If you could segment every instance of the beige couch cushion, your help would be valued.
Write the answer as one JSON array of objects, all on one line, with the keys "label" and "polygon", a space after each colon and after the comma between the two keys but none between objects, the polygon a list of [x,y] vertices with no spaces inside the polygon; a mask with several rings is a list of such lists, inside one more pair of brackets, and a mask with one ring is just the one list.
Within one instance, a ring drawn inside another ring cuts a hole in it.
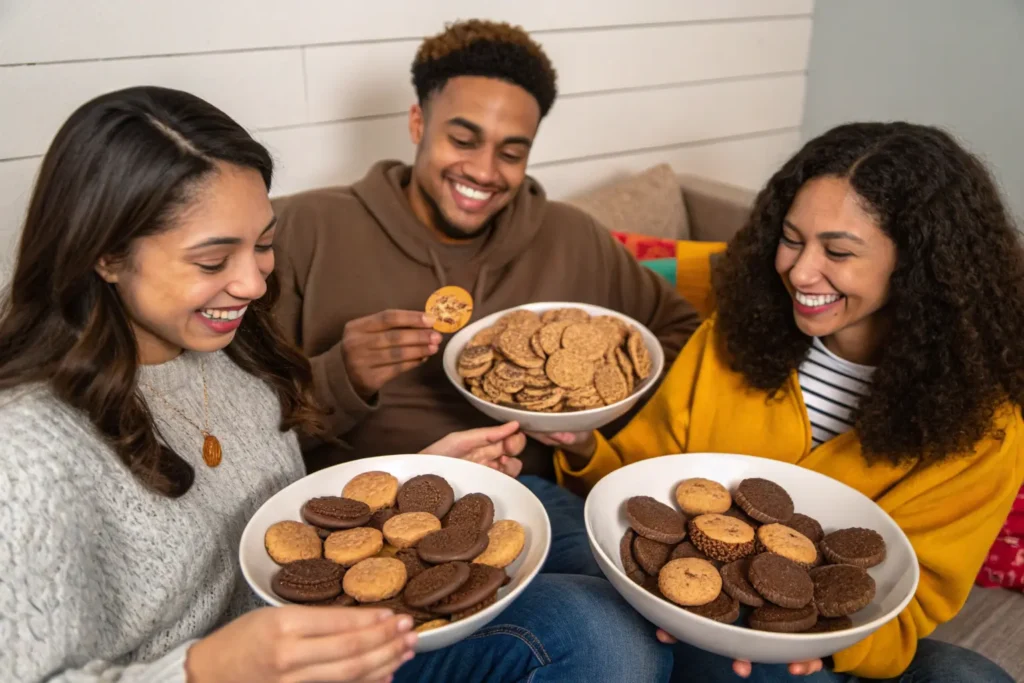
[{"label": "beige couch cushion", "polygon": [[689,239],[689,228],[683,198],[676,175],[668,164],[660,164],[637,174],[612,183],[567,201],[588,213],[609,230],[672,239]]}]

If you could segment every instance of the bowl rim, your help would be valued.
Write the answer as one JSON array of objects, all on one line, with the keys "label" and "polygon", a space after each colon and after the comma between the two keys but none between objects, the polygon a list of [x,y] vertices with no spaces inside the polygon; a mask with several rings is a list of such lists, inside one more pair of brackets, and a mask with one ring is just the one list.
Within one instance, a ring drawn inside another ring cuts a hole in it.
[{"label": "bowl rim", "polygon": [[[492,313],[468,325],[454,334],[445,347],[445,356],[448,348],[471,326],[484,323],[492,318],[496,320],[500,317],[515,310],[545,311],[557,308],[582,307],[594,308],[630,323],[648,332],[658,343],[657,365],[647,379],[643,381],[643,385],[628,396],[612,404],[579,411],[572,411],[569,415],[582,417],[595,415],[601,412],[619,407],[631,401],[635,403],[657,385],[665,367],[665,354],[656,335],[646,326],[626,314],[599,305],[582,302],[534,302],[511,307]],[[553,418],[562,417],[565,413],[547,413],[531,411],[486,402],[469,392],[451,373],[442,358],[442,364],[445,374],[449,381],[461,394],[472,402],[477,401],[483,402],[511,413],[534,417],[540,416]],[[460,349],[466,345],[462,343]]]},{"label": "bowl rim", "polygon": [[[280,495],[292,488],[298,488],[308,478],[348,466],[353,462],[392,461],[408,458],[423,459],[425,468],[429,469],[429,462],[459,463],[454,467],[484,467],[479,464],[450,457],[431,454],[417,453],[419,454],[393,454],[366,458],[340,463],[306,475],[278,490],[261,504],[248,519],[238,543],[237,556],[242,575],[251,591],[268,606],[275,607],[300,604],[277,599],[269,600],[264,596],[264,592],[252,575],[244,556],[249,537],[266,531],[257,532],[251,522]],[[543,523],[545,541],[540,558],[534,570],[524,575],[524,580],[518,585],[484,609],[458,622],[452,622],[436,629],[420,634],[421,639],[436,631],[440,632],[449,627],[464,623],[480,615],[491,614],[497,606],[503,610],[524,591],[541,572],[549,556],[553,540],[550,518],[542,502],[532,491],[516,478],[508,477],[510,483],[520,487],[536,501]],[[386,462],[381,462],[381,466],[375,470],[388,471]]]},{"label": "bowl rim", "polygon": [[845,488],[883,513],[885,524],[895,531],[914,559],[911,571],[913,577],[911,590],[893,609],[864,624],[840,631],[817,633],[786,633],[766,631],[754,631],[761,636],[766,636],[783,641],[813,642],[830,640],[838,635],[866,637],[899,615],[915,597],[920,578],[920,565],[912,545],[904,532],[876,502],[847,484],[822,473],[791,463],[758,456],[729,453],[697,451],[689,453],[678,453],[644,459],[615,470],[601,479],[590,491],[584,504],[584,522],[592,550],[616,573],[621,580],[636,590],[635,594],[657,600],[674,609],[676,613],[696,621],[692,623],[710,626],[714,629],[722,629],[725,634],[749,634],[750,628],[714,621],[689,612],[682,607],[666,599],[661,599],[649,593],[630,579],[607,553],[597,540],[592,527],[590,513],[594,492],[612,477],[626,470],[633,465],[666,457],[691,456],[719,456],[742,459],[748,461],[768,461],[784,466],[798,468],[815,476],[827,479]]}]

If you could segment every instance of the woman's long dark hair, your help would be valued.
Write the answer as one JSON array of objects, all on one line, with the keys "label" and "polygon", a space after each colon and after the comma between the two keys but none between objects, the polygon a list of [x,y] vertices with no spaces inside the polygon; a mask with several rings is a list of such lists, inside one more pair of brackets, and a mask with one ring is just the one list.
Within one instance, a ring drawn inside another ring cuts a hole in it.
[{"label": "woman's long dark hair", "polygon": [[992,429],[996,410],[1006,401],[1024,405],[1024,256],[1021,240],[984,165],[940,129],[898,122],[844,124],[809,142],[775,174],[757,197],[750,221],[730,245],[717,274],[718,325],[731,364],[752,386],[777,395],[807,353],[811,342],[795,325],[791,299],[773,265],[784,219],[799,189],[812,179],[825,176],[846,178],[896,246],[897,263],[891,278],[888,308],[892,331],[884,343],[870,390],[861,403],[855,425],[866,457],[896,462],[911,456],[925,462],[967,452]]},{"label": "woman's long dark hair", "polygon": [[[195,475],[191,466],[158,440],[149,408],[137,391],[137,347],[127,312],[114,288],[99,277],[95,268],[102,257],[124,258],[135,240],[170,228],[196,183],[213,173],[217,161],[257,170],[270,188],[273,164],[268,152],[226,114],[198,97],[176,90],[154,87],[135,87],[100,96],[77,109],[58,132],[43,161],[32,196],[20,240],[15,269],[0,314],[0,389],[36,382],[44,383],[63,401],[85,413],[128,468],[148,489],[173,498],[188,491]],[[270,312],[280,291],[275,276],[269,276],[267,295],[252,303],[226,353],[239,367],[271,385],[282,405],[281,430],[297,428],[316,433],[321,429],[320,411],[312,392],[312,372],[306,359],[283,337]]]}]

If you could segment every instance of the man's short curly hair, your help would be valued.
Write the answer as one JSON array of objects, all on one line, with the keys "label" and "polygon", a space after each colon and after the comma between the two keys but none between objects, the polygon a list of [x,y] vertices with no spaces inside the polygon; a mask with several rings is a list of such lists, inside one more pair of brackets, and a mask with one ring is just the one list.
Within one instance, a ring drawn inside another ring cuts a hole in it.
[{"label": "man's short curly hair", "polygon": [[441,90],[450,78],[461,76],[480,76],[502,80],[523,88],[537,100],[542,119],[553,105],[557,93],[556,72],[544,51],[522,28],[508,24],[474,19],[449,25],[445,31],[423,41],[412,64],[413,83],[421,106],[436,92]]},{"label": "man's short curly hair", "polygon": [[897,462],[910,457],[927,462],[969,452],[978,440],[991,433],[998,409],[1005,402],[1024,406],[1024,246],[984,165],[946,133],[932,127],[895,122],[843,124],[808,142],[770,180],[758,196],[749,223],[735,236],[717,273],[718,327],[733,369],[743,374],[749,385],[779,395],[812,344],[795,324],[791,299],[774,265],[784,219],[799,189],[814,178],[845,178],[896,247],[897,263],[891,278],[887,311],[892,323],[870,388],[856,415],[856,428],[867,459]]}]

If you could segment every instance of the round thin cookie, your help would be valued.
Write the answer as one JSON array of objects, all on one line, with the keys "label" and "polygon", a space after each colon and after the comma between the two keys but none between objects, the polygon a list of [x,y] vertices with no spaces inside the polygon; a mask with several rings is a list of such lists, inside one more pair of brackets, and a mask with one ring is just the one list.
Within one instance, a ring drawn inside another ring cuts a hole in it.
[{"label": "round thin cookie", "polygon": [[427,607],[440,601],[452,594],[468,580],[470,575],[470,566],[463,562],[452,562],[429,568],[408,581],[403,596],[404,601],[411,607]]},{"label": "round thin cookie", "polygon": [[394,506],[399,486],[398,479],[389,473],[380,471],[372,471],[362,473],[352,478],[343,488],[342,495],[345,498],[360,501],[366,504],[372,512],[385,508]]},{"label": "round thin cookie", "polygon": [[643,585],[646,575],[637,562],[633,554],[633,544],[638,535],[630,528],[627,528],[620,542],[619,550],[623,571],[630,579],[639,585]]},{"label": "round thin cookie", "polygon": [[684,607],[687,611],[721,623],[731,624],[739,618],[740,610],[740,604],[737,600],[726,593],[723,592],[711,602],[705,605]]},{"label": "round thin cookie", "polygon": [[364,502],[336,496],[325,496],[309,499],[301,509],[301,514],[304,520],[311,524],[324,529],[334,530],[354,528],[367,524],[371,516],[371,509]]},{"label": "round thin cookie", "polygon": [[324,556],[329,559],[345,567],[350,567],[368,558],[375,557],[383,548],[383,536],[381,532],[369,527],[359,527],[352,529],[335,531],[324,542]]},{"label": "round thin cookie", "polygon": [[866,569],[873,567],[883,562],[886,556],[886,548],[884,540],[880,534],[873,530],[864,528],[849,528],[839,530],[826,535],[819,544],[822,552],[829,561],[834,564],[847,564],[856,566]]},{"label": "round thin cookie", "polygon": [[407,578],[405,565],[396,558],[368,558],[354,565],[345,573],[342,582],[344,592],[362,603],[377,602],[389,599],[399,594],[405,586]]},{"label": "round thin cookie", "polygon": [[667,563],[658,574],[658,586],[662,594],[671,601],[681,606],[697,606],[709,604],[721,594],[722,580],[718,571],[708,562],[693,558],[673,560]]},{"label": "round thin cookie", "polygon": [[772,604],[767,604],[754,610],[749,619],[751,629],[782,633],[796,633],[805,632],[816,624],[818,615],[812,603],[800,609],[788,609]]},{"label": "round thin cookie", "polygon": [[787,525],[773,523],[760,526],[756,531],[756,545],[759,552],[773,553],[786,558],[798,564],[805,569],[809,569],[818,563],[818,550],[814,543],[802,534]]},{"label": "round thin cookie", "polygon": [[814,585],[806,570],[790,560],[772,553],[762,553],[751,560],[749,570],[749,580],[751,584],[763,598],[776,605],[792,609],[798,609],[810,604],[814,596]]},{"label": "round thin cookie", "polygon": [[411,579],[431,566],[423,561],[419,556],[418,552],[413,548],[399,549],[395,555],[395,559],[397,559],[405,565],[407,572],[407,577]]},{"label": "round thin cookie", "polygon": [[399,511],[403,513],[420,511],[429,512],[439,519],[443,518],[449,511],[454,501],[454,493],[449,483],[440,476],[432,474],[424,474],[411,478],[399,490],[396,499]]},{"label": "round thin cookie", "polygon": [[852,620],[848,617],[828,618],[820,616],[814,626],[802,632],[807,634],[820,633],[825,633],[846,630],[854,627]]},{"label": "round thin cookie", "polygon": [[472,295],[464,289],[454,286],[447,286],[439,289],[428,297],[425,307],[426,314],[434,318],[433,330],[443,333],[454,333],[466,325],[472,317],[473,309]]},{"label": "round thin cookie", "polygon": [[437,618],[423,623],[415,627],[413,630],[418,633],[429,631],[449,625],[451,621],[445,618]]},{"label": "round thin cookie", "polygon": [[493,521],[494,509],[493,501],[487,495],[480,493],[471,493],[462,497],[456,502],[441,522],[444,527],[466,524],[472,525],[481,531],[487,531],[491,526]]},{"label": "round thin cookie", "polygon": [[466,582],[457,590],[444,599],[429,607],[430,611],[439,614],[452,614],[464,611],[483,601],[497,591],[507,577],[504,571],[486,565],[476,564],[470,564],[470,575]]},{"label": "round thin cookie", "polygon": [[693,558],[705,560],[709,562],[718,569],[722,569],[723,563],[708,556],[693,545],[691,541],[684,541],[676,546],[673,550],[670,556],[669,560],[678,559]]},{"label": "round thin cookie", "polygon": [[695,516],[710,513],[723,514],[729,510],[732,504],[732,498],[727,489],[719,483],[705,478],[693,478],[680,481],[675,490],[675,499],[685,515]]},{"label": "round thin cookie", "polygon": [[641,381],[647,379],[653,370],[653,366],[648,349],[640,332],[634,330],[630,332],[627,341],[627,350],[636,375]]},{"label": "round thin cookie", "polygon": [[749,581],[749,569],[751,558],[746,557],[722,566],[720,570],[723,583],[723,591],[739,601],[739,603],[752,607],[761,607],[764,603],[764,599]]},{"label": "round thin cookie", "polygon": [[441,528],[441,521],[432,514],[427,512],[410,512],[396,515],[389,519],[383,526],[383,534],[389,543],[398,549],[414,547],[423,537]]},{"label": "round thin cookie", "polygon": [[851,565],[830,565],[811,569],[810,576],[813,583],[813,594],[814,604],[823,617],[835,618],[848,616],[867,606],[874,599],[876,592],[876,585],[874,580],[865,569]]},{"label": "round thin cookie", "polygon": [[278,596],[286,600],[299,603],[312,603],[332,599],[341,594],[342,568],[330,560],[318,558],[312,559],[300,560],[286,564],[272,578],[271,587]]},{"label": "round thin cookie", "polygon": [[824,537],[824,532],[822,527],[818,521],[806,515],[799,513],[795,513],[786,523],[786,525],[800,533],[815,544],[819,543]]},{"label": "round thin cookie", "polygon": [[524,368],[538,368],[544,366],[545,360],[533,351],[530,341],[534,330],[517,326],[508,326],[499,336],[497,340],[497,348],[513,363]]},{"label": "round thin cookie", "polygon": [[628,385],[617,363],[602,363],[595,369],[594,380],[594,385],[605,405],[611,405],[626,398],[629,394]]},{"label": "round thin cookie", "polygon": [[670,559],[674,546],[670,544],[666,544],[651,540],[642,536],[637,536],[633,542],[633,555],[638,565],[649,575],[657,575],[661,569]]},{"label": "round thin cookie", "polygon": [[562,335],[561,341],[563,349],[572,351],[590,361],[597,361],[604,357],[608,349],[608,338],[600,326],[587,322],[585,323],[575,323],[566,327]]},{"label": "round thin cookie", "polygon": [[281,521],[270,526],[265,533],[264,541],[266,550],[275,563],[282,565],[299,560],[320,558],[323,553],[323,545],[316,528],[304,523],[293,521]]},{"label": "round thin cookie", "polygon": [[417,550],[421,559],[426,562],[434,564],[456,561],[468,561],[478,556],[487,548],[489,539],[488,535],[473,527],[464,525],[449,527],[430,533],[421,540],[417,546]]},{"label": "round thin cookie", "polygon": [[464,379],[473,379],[481,377],[493,367],[494,353],[490,346],[478,345],[468,345],[460,352],[456,368],[458,375]]},{"label": "round thin cookie", "polygon": [[483,564],[497,568],[503,569],[515,561],[522,551],[525,544],[525,531],[521,524],[514,520],[499,520],[493,524],[487,533],[488,543],[485,550],[473,559],[474,563]]},{"label": "round thin cookie", "polygon": [[786,523],[794,513],[794,504],[788,493],[778,484],[762,478],[749,478],[740,482],[733,494],[733,498],[737,505],[748,515],[760,523]]},{"label": "round thin cookie", "polygon": [[625,514],[631,527],[640,535],[655,541],[668,544],[677,544],[684,540],[687,532],[684,518],[681,514],[664,504],[649,496],[635,496],[628,499],[625,503]]},{"label": "round thin cookie", "polygon": [[572,351],[561,349],[550,355],[544,367],[548,378],[557,385],[565,389],[578,389],[592,385],[594,378],[595,366],[593,362]]},{"label": "round thin cookie", "polygon": [[704,514],[691,519],[689,523],[690,539],[696,548],[713,558],[722,562],[731,562],[752,554],[755,548],[754,531],[750,526],[735,518],[719,514]]}]

